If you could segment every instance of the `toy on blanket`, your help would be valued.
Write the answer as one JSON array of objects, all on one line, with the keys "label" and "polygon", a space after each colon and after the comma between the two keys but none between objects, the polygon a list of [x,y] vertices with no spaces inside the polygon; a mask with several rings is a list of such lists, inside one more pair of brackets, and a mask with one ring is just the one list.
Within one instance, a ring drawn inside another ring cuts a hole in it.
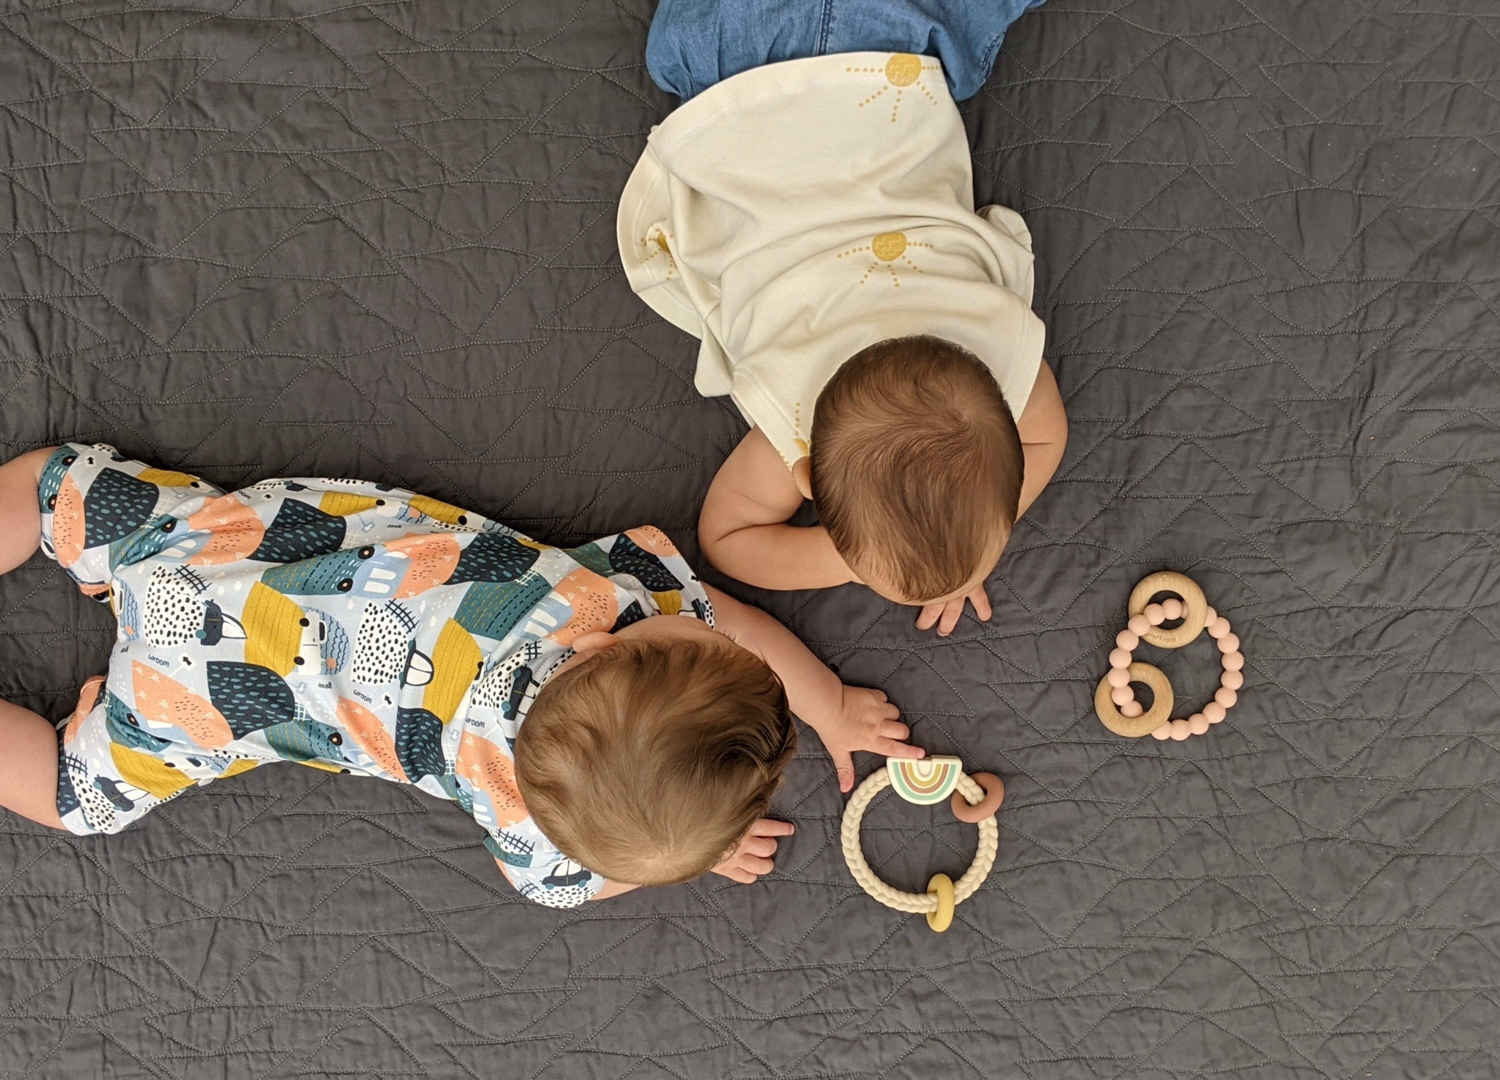
[{"label": "toy on blanket", "polygon": [[[1110,654],[1111,670],[1099,684],[1095,696],[1096,714],[1110,731],[1132,739],[1150,734],[1159,740],[1181,740],[1206,733],[1211,725],[1221,722],[1235,702],[1243,681],[1244,660],[1238,636],[1232,633],[1229,621],[1209,606],[1199,585],[1181,573],[1166,571],[1149,575],[1137,584],[1130,595],[1128,627],[1116,637],[1116,647]],[[1221,655],[1223,674],[1213,700],[1186,719],[1170,719],[1174,704],[1173,688],[1164,673],[1154,666],[1133,661],[1132,652],[1142,640],[1162,648],[1178,649],[1194,641],[1205,628],[1216,641]],[[1142,683],[1151,689],[1154,700],[1148,712],[1135,698],[1131,683]],[[1176,594],[1162,603],[1150,602],[1160,593]],[[1181,619],[1180,626],[1165,630],[1160,624]]]},{"label": "toy on blanket", "polygon": [[[929,927],[938,933],[947,930],[952,921],[955,907],[977,891],[992,867],[998,850],[998,828],[993,816],[1003,800],[1004,786],[999,777],[988,773],[965,774],[959,758],[939,756],[918,760],[888,759],[886,769],[871,774],[856,790],[845,809],[841,831],[843,853],[856,882],[874,899],[897,910],[914,914],[925,913]],[[979,826],[979,845],[969,870],[955,883],[946,874],[934,874],[924,895],[897,890],[878,877],[870,867],[861,848],[860,829],[867,806],[887,787],[891,787],[906,801],[921,805],[934,804],[949,798],[955,818]]]}]

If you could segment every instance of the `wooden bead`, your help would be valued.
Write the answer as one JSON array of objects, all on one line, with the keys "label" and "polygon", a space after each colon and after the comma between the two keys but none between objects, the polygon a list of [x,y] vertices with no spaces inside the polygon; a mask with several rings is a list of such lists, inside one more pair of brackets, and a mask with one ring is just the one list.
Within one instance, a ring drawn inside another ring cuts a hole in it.
[{"label": "wooden bead", "polygon": [[1129,630],[1139,636],[1147,633],[1151,628],[1149,621],[1143,614],[1131,615],[1127,625]]},{"label": "wooden bead", "polygon": [[1138,716],[1128,716],[1112,700],[1111,687],[1106,679],[1101,679],[1096,689],[1094,702],[1096,714],[1104,725],[1115,734],[1128,738],[1139,738],[1149,734],[1171,716],[1174,700],[1171,684],[1164,673],[1154,666],[1140,662],[1132,662],[1127,670],[1131,683],[1139,683],[1149,688],[1154,696],[1151,708]]},{"label": "wooden bead", "polygon": [[1111,690],[1110,696],[1112,701],[1118,706],[1123,706],[1135,700],[1134,691],[1127,685],[1123,687],[1116,687]]},{"label": "wooden bead", "polygon": [[1231,626],[1228,620],[1221,616],[1205,626],[1210,636],[1216,639],[1221,639],[1231,632]]},{"label": "wooden bead", "polygon": [[1232,633],[1229,633],[1217,640],[1217,646],[1220,652],[1225,654],[1233,652],[1239,651],[1240,647],[1240,640],[1238,636]]},{"label": "wooden bead", "polygon": [[1112,688],[1128,687],[1130,681],[1129,676],[1128,669],[1112,667],[1106,676],[1106,680]]},{"label": "wooden bead", "polygon": [[1216,692],[1213,699],[1227,710],[1235,705],[1237,701],[1237,694],[1235,690],[1222,686]]},{"label": "wooden bead", "polygon": [[1170,721],[1163,724],[1151,732],[1152,737],[1160,741],[1164,741],[1170,738],[1172,730]]},{"label": "wooden bead", "polygon": [[1128,651],[1132,651],[1139,646],[1140,638],[1138,634],[1128,629],[1120,631],[1115,640],[1116,646]]},{"label": "wooden bead", "polygon": [[1123,669],[1128,669],[1132,661],[1132,654],[1128,651],[1120,648],[1116,648],[1110,653],[1109,660],[1112,668]]},{"label": "wooden bead", "polygon": [[1225,718],[1226,712],[1225,707],[1216,701],[1211,701],[1204,707],[1202,715],[1206,717],[1209,723],[1216,724],[1220,722]]},{"label": "wooden bead", "polygon": [[1225,671],[1234,672],[1242,671],[1245,661],[1242,653],[1237,651],[1225,654],[1222,658],[1222,665]]},{"label": "wooden bead", "polygon": [[1153,603],[1146,606],[1143,613],[1148,621],[1153,626],[1158,626],[1166,619],[1165,608],[1160,604]]},{"label": "wooden bead", "polygon": [[1171,629],[1162,629],[1158,623],[1165,618],[1165,609],[1161,610],[1159,619],[1143,631],[1138,631],[1146,643],[1165,649],[1181,648],[1196,639],[1205,627],[1204,615],[1208,604],[1201,588],[1188,576],[1172,571],[1163,571],[1150,574],[1140,580],[1132,590],[1126,609],[1133,615],[1148,615],[1151,598],[1159,594],[1169,594],[1181,598],[1184,608],[1181,625]]},{"label": "wooden bead", "polygon": [[1190,730],[1193,735],[1201,735],[1206,733],[1211,725],[1205,713],[1194,713],[1189,719],[1189,726]]},{"label": "wooden bead", "polygon": [[1221,686],[1232,691],[1237,691],[1242,688],[1244,681],[1244,677],[1242,671],[1238,670],[1225,670],[1221,676]]},{"label": "wooden bead", "polygon": [[1185,607],[1183,603],[1180,599],[1173,597],[1163,601],[1162,605],[1165,615],[1165,621],[1176,620],[1182,618],[1185,612]]},{"label": "wooden bead", "polygon": [[1132,699],[1131,701],[1124,704],[1119,707],[1120,714],[1128,719],[1132,719],[1139,718],[1145,710],[1139,701]]},{"label": "wooden bead", "polygon": [[1182,719],[1173,719],[1171,723],[1170,737],[1175,741],[1183,741],[1190,737],[1192,733],[1189,721]]}]

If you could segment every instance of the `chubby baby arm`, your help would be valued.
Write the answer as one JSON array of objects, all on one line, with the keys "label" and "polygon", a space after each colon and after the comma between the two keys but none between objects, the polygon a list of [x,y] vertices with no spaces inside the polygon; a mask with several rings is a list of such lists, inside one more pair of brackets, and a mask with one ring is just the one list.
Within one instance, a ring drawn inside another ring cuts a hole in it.
[{"label": "chubby baby arm", "polygon": [[727,458],[716,475],[705,498],[699,521],[699,541],[705,555],[720,572],[760,588],[783,590],[831,587],[859,580],[836,551],[824,527],[797,527],[787,523],[805,499],[786,464],[760,429],[754,427]]},{"label": "chubby baby arm", "polygon": [[1024,410],[1016,425],[1021,439],[1024,459],[1024,474],[1018,514],[1023,515],[1050,481],[1061,461],[1066,447],[1068,428],[1064,406],[1056,380],[1049,366],[1043,361]]},{"label": "chubby baby arm", "polygon": [[899,720],[899,712],[882,691],[844,685],[796,636],[766,613],[737,601],[718,590],[705,585],[714,606],[717,629],[761,657],[774,670],[784,685],[791,711],[817,732],[833,760],[841,791],[848,792],[854,785],[853,751],[863,751],[899,758],[921,758],[925,751],[906,742],[911,729]]}]

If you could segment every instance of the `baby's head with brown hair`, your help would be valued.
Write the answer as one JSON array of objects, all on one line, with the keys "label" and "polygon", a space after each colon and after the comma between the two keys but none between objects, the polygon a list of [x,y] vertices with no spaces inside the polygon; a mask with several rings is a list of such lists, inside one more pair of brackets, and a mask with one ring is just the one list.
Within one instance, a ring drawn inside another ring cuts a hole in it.
[{"label": "baby's head with brown hair", "polygon": [[909,604],[928,604],[961,596],[981,583],[997,561],[1017,517],[1023,474],[1022,446],[1014,419],[994,377],[981,360],[955,344],[929,335],[884,340],[857,353],[841,366],[819,395],[813,417],[808,481],[819,518],[846,564],[886,598]]},{"label": "baby's head with brown hair", "polygon": [[767,810],[797,745],[783,684],[762,659],[726,638],[708,633],[690,636],[620,638],[613,646],[574,661],[543,685],[520,728],[515,747],[516,776],[522,797],[537,827],[568,857],[615,882],[639,885],[671,884],[697,877],[719,863]]}]

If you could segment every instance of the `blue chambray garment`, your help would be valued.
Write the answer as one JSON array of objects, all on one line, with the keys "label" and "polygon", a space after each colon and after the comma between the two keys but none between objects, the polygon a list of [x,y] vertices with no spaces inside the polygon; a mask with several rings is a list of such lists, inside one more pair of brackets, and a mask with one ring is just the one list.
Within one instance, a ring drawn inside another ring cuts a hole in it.
[{"label": "blue chambray garment", "polygon": [[745,71],[768,64],[836,53],[879,51],[917,54],[940,58],[953,98],[960,101],[976,94],[989,75],[1006,31],[1021,15],[1044,0],[660,0],[650,28],[646,56],[649,72],[658,85],[686,101],[718,82]]}]

